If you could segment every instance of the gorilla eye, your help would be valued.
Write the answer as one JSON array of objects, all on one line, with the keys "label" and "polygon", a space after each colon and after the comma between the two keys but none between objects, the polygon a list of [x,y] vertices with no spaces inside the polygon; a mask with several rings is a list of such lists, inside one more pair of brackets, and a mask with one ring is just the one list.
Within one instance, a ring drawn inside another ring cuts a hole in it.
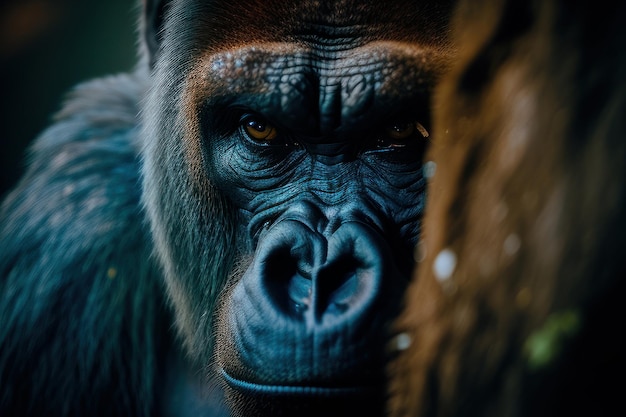
[{"label": "gorilla eye", "polygon": [[383,137],[378,139],[377,144],[379,148],[395,148],[407,146],[407,141],[416,138],[428,138],[429,134],[428,130],[423,125],[418,122],[408,122],[404,123],[398,123],[385,127]]},{"label": "gorilla eye", "polygon": [[415,131],[415,127],[413,123],[404,123],[400,124],[396,124],[386,128],[386,133],[389,139],[401,139],[399,140],[405,139],[411,136]]},{"label": "gorilla eye", "polygon": [[278,137],[277,129],[266,121],[266,120],[259,116],[250,115],[245,117],[244,117],[241,124],[245,131],[248,137],[257,142],[270,142]]}]

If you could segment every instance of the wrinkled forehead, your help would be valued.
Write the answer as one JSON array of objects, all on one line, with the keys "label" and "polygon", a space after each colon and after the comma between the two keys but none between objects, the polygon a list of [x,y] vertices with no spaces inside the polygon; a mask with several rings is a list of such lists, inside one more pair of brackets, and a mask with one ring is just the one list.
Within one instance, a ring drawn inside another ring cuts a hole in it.
[{"label": "wrinkled forehead", "polygon": [[192,35],[208,48],[216,50],[232,48],[248,42],[279,42],[290,41],[297,44],[310,45],[326,50],[356,47],[374,40],[402,41],[427,45],[441,45],[446,43],[452,1],[414,0],[345,0],[333,1],[317,0],[309,1],[295,0],[291,1],[281,0],[219,0],[211,1],[189,0],[176,2],[172,6],[171,21],[178,21],[172,25],[179,31],[183,28],[188,28]]},{"label": "wrinkled forehead", "polygon": [[[181,0],[175,3],[170,12],[164,38],[167,43],[159,66],[164,76],[159,80],[167,86],[178,85],[177,80],[183,81],[186,109],[192,114],[207,103],[207,97],[226,105],[245,107],[276,118],[316,132],[336,131],[339,127],[347,129],[375,116],[381,117],[401,105],[411,108],[424,108],[429,98],[429,90],[449,65],[450,57],[446,48],[450,7],[448,2],[378,0],[374,1],[224,1]],[[320,116],[311,120],[308,115]]]},{"label": "wrinkled forehead", "polygon": [[436,80],[444,71],[449,62],[446,56],[429,47],[418,48],[396,41],[378,41],[347,50],[330,52],[321,57],[317,50],[284,43],[268,43],[254,44],[202,56],[197,60],[189,79],[190,91],[198,95],[197,100],[212,105],[227,105],[250,109],[280,121],[285,125],[297,126],[310,132],[321,134],[355,128],[388,116],[403,107],[414,109],[426,109],[430,91]]}]

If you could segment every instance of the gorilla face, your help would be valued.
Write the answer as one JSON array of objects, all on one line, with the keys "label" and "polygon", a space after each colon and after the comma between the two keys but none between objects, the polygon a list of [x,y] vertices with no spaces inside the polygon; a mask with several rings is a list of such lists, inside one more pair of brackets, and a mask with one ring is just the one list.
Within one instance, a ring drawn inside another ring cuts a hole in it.
[{"label": "gorilla face", "polygon": [[[238,239],[254,257],[239,280],[230,288],[221,312],[218,358],[225,374],[234,381],[284,385],[354,385],[381,379],[378,355],[384,334],[384,324],[396,307],[409,275],[411,248],[418,234],[424,187],[421,171],[421,157],[427,141],[425,93],[403,60],[416,63],[418,56],[403,54],[403,47],[383,42],[333,53],[324,61],[314,49],[279,45],[247,47],[213,55],[209,61],[211,85],[218,86],[202,111],[201,131],[205,133],[205,168],[216,186],[238,212]],[[387,69],[398,85],[412,86],[401,92],[380,75]],[[251,79],[233,77],[238,72],[255,74]],[[392,95],[400,94],[401,108],[394,105]]]},{"label": "gorilla face", "polygon": [[370,2],[219,2],[179,1],[168,5],[158,49],[153,50],[155,84],[144,113],[145,129],[144,198],[180,331],[188,349],[200,365],[213,366],[236,394],[343,397],[350,393],[382,392],[386,327],[397,311],[413,265],[412,250],[417,240],[424,201],[423,154],[428,142],[430,90],[449,62],[446,40],[449,5],[426,1]]}]

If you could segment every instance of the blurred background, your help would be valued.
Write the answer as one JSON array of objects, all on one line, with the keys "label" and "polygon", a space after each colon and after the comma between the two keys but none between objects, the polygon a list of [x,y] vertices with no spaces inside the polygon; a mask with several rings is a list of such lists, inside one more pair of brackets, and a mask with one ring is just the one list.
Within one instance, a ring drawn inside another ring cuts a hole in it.
[{"label": "blurred background", "polygon": [[0,199],[23,172],[25,147],[51,122],[52,115],[58,111],[67,92],[77,83],[96,77],[127,71],[133,68],[137,55],[137,40],[136,31],[140,8],[137,0],[1,0],[0,8]]}]

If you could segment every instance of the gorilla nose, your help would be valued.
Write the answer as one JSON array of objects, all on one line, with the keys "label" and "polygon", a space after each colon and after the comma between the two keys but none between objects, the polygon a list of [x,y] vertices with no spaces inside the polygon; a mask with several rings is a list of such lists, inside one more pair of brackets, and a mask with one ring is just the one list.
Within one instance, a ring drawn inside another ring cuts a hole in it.
[{"label": "gorilla nose", "polygon": [[[384,257],[380,253],[381,244],[374,233],[365,226],[354,223],[348,223],[341,226],[328,240],[307,230],[300,229],[302,233],[291,234],[287,241],[278,242],[269,249],[266,275],[260,270],[259,276],[264,280],[273,304],[291,317],[306,321],[311,327],[341,325],[342,320],[357,317],[374,303],[383,274]],[[286,253],[283,244],[298,249]],[[299,226],[285,224],[292,231]]]},{"label": "gorilla nose", "polygon": [[264,295],[268,303],[265,308],[276,310],[290,319],[303,321],[312,330],[331,331],[333,326],[341,326],[343,320],[353,320],[375,304],[383,274],[383,267],[387,260],[381,252],[385,246],[377,233],[369,227],[359,223],[350,222],[342,225],[327,239],[297,221],[283,221],[275,226],[273,233],[262,240],[254,264],[243,279],[250,279],[259,286],[254,293]]}]

